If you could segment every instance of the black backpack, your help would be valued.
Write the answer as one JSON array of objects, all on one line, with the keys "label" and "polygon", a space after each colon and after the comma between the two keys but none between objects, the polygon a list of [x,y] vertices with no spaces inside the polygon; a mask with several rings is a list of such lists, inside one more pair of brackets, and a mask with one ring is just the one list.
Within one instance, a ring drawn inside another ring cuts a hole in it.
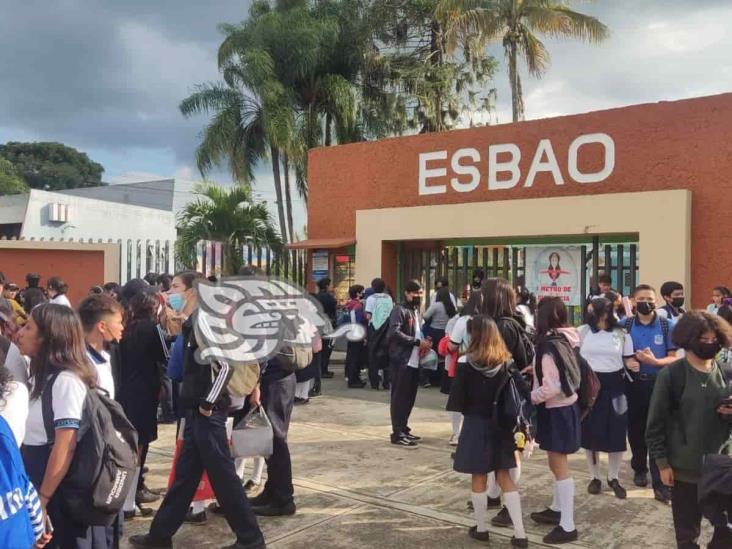
[{"label": "black backpack", "polygon": [[[122,510],[128,491],[134,489],[133,482],[134,473],[138,463],[137,455],[138,447],[136,431],[125,415],[121,405],[95,389],[89,389],[85,399],[77,443],[70,467],[57,492],[62,505],[70,517],[82,524],[93,526],[110,526]],[[61,371],[56,371],[51,375],[42,393],[42,410],[44,424],[49,443],[54,441],[55,432],[53,422],[52,387]]]},{"label": "black backpack", "polygon": [[513,323],[519,335],[519,345],[524,349],[524,355],[526,359],[526,363],[523,367],[529,366],[533,363],[535,356],[535,347],[531,337],[523,325],[513,317],[501,317],[501,320],[506,320]]}]

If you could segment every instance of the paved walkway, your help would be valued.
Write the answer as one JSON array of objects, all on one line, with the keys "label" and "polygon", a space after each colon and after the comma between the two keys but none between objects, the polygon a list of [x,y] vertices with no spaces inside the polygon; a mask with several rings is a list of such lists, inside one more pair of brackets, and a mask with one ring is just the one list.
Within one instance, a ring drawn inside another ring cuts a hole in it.
[{"label": "paved walkway", "polygon": [[[410,424],[415,432],[424,437],[423,445],[413,451],[388,444],[389,425],[388,396],[385,392],[345,389],[341,367],[336,365],[337,377],[325,383],[323,396],[295,409],[290,435],[298,512],[294,517],[259,520],[270,548],[277,549],[367,549],[412,547],[419,548],[474,548],[482,545],[467,537],[467,528],[474,523],[466,507],[470,489],[469,478],[452,472],[448,440],[450,428],[444,409],[445,396],[436,389],[421,389]],[[606,488],[601,496],[591,496],[585,491],[589,479],[583,454],[577,453],[571,460],[576,486],[576,521],[580,534],[579,542],[564,546],[579,548],[674,548],[670,509],[654,501],[650,490],[636,489],[632,484],[628,462],[623,465],[621,480],[628,491],[628,499],[620,502]],[[540,540],[549,528],[533,524],[528,515],[531,511],[543,509],[550,500],[551,479],[542,451],[525,461],[520,485],[527,529],[532,547],[545,547]],[[209,514],[208,524],[199,526],[184,525],[174,539],[174,547],[220,547],[234,541],[224,519]],[[161,426],[161,437],[150,450],[148,484],[152,487],[165,486],[172,456],[174,430],[173,426]],[[507,549],[512,530],[491,528],[492,548]],[[125,526],[127,534],[146,532],[150,520],[136,519]]]}]

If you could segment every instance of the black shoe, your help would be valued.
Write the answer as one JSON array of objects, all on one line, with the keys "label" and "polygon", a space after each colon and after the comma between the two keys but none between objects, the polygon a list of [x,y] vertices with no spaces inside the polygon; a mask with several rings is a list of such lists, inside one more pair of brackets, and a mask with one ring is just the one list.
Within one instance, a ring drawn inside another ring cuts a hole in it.
[{"label": "black shoe", "polygon": [[379,385],[373,385],[372,383],[371,388],[372,390],[376,390],[376,391],[380,390],[380,389]]},{"label": "black shoe", "polygon": [[531,513],[530,518],[535,522],[540,524],[555,525],[559,525],[561,517],[561,513],[548,508],[543,511]]},{"label": "black shoe", "polygon": [[137,517],[145,518],[150,516],[154,513],[153,509],[146,507],[136,506],[134,510],[130,511],[124,511],[124,520],[127,521],[131,520]]},{"label": "black shoe", "polygon": [[266,491],[264,491],[252,498],[249,498],[249,502],[251,506],[262,506],[269,505],[271,502],[270,496],[268,495]]},{"label": "black shoe", "polygon": [[290,516],[296,514],[296,507],[293,501],[291,501],[284,505],[279,505],[271,503],[260,506],[253,506],[252,508],[255,514],[259,516],[267,516],[271,517],[282,516]]},{"label": "black shoe", "polygon": [[627,493],[626,489],[621,486],[618,479],[614,479],[612,480],[607,480],[608,484],[611,488],[618,499],[627,499]]},{"label": "black shoe", "polygon": [[427,381],[421,384],[422,389],[423,388],[430,388],[432,386],[431,382]]},{"label": "black shoe", "polygon": [[355,389],[353,388],[361,389],[365,387],[366,386],[366,382],[360,381],[358,382],[348,383],[348,388]]},{"label": "black shoe", "polygon": [[155,495],[159,495],[161,496],[166,494],[167,492],[167,488],[151,488],[147,487],[143,482],[142,488],[143,490],[151,493]]},{"label": "black shoe", "polygon": [[513,525],[508,509],[504,506],[499,513],[492,518],[491,524],[498,527],[510,527]]},{"label": "black shoe", "polygon": [[177,422],[177,418],[164,417],[158,419],[158,424],[165,425],[173,424]]},{"label": "black shoe", "polygon": [[262,540],[252,543],[244,544],[240,542],[237,542],[231,545],[225,546],[221,549],[266,549],[266,544],[263,538]]},{"label": "black shoe", "polygon": [[511,540],[511,545],[518,548],[523,549],[528,548],[529,544],[527,538],[517,538],[514,536]]},{"label": "black shoe", "polygon": [[502,506],[500,497],[495,498],[487,497],[487,509],[492,509],[501,508]]},{"label": "black shoe", "polygon": [[308,399],[298,398],[300,397],[295,397],[294,401],[294,405],[301,405],[308,404],[309,402],[309,397]]},{"label": "black shoe", "polygon": [[214,514],[219,516],[223,516],[224,514],[223,508],[216,502],[212,502],[207,508],[207,510]]},{"label": "black shoe", "polygon": [[561,526],[557,525],[552,531],[543,538],[543,542],[549,544],[560,544],[572,542],[578,540],[578,533],[576,529],[570,532],[565,531]]},{"label": "black shoe", "polygon": [[412,449],[418,447],[417,443],[409,439],[403,435],[396,438],[392,438],[391,441],[392,444]]},{"label": "black shoe", "polygon": [[648,483],[648,480],[647,473],[640,473],[636,472],[634,476],[634,484],[639,487],[647,487]]},{"label": "black shoe", "polygon": [[149,467],[147,466],[143,466],[141,472],[142,475],[144,475],[148,473],[149,471]]},{"label": "black shoe", "polygon": [[328,371],[326,372],[321,373],[321,378],[324,379],[332,379],[334,376],[334,372]]},{"label": "black shoe", "polygon": [[160,495],[155,494],[151,492],[145,488],[137,491],[135,499],[136,504],[139,505],[147,503],[152,503],[157,501],[160,499]]},{"label": "black shoe", "polygon": [[422,440],[422,438],[418,436],[410,434],[412,433],[410,432],[408,432],[403,435],[405,437],[409,440],[413,442],[416,442]]},{"label": "black shoe", "polygon": [[387,390],[386,391],[390,390],[390,384],[388,383],[384,383],[383,386],[383,390]]},{"label": "black shoe", "polygon": [[165,540],[153,538],[148,533],[143,535],[136,535],[130,536],[128,540],[133,546],[145,549],[172,549],[173,545],[171,539]]},{"label": "black shoe", "polygon": [[600,480],[593,478],[590,482],[587,489],[588,493],[594,495],[599,495],[602,491],[602,484]]},{"label": "black shoe", "polygon": [[190,524],[199,525],[203,524],[207,522],[207,515],[205,510],[199,513],[193,513],[192,509],[189,509],[183,522]]},{"label": "black shoe", "polygon": [[469,536],[474,539],[479,541],[483,541],[485,542],[490,540],[490,536],[488,531],[482,532],[477,532],[477,526],[474,526],[469,529]]},{"label": "black shoe", "polygon": [[670,490],[665,486],[661,486],[654,488],[654,498],[658,501],[662,503],[667,505],[671,503],[671,497]]},{"label": "black shoe", "polygon": [[244,489],[246,494],[248,495],[253,493],[257,491],[261,485],[261,483],[256,483],[252,480],[250,478],[244,485]]},{"label": "black shoe", "polygon": [[322,394],[320,389],[311,389],[309,392],[308,396],[311,398],[318,397]]}]

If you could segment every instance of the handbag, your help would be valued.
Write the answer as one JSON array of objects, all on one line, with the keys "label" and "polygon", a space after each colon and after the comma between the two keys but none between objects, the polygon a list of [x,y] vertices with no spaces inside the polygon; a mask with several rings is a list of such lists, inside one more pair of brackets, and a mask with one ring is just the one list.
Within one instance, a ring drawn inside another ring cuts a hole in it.
[{"label": "handbag", "polygon": [[260,406],[251,410],[238,424],[234,426],[232,433],[232,457],[239,458],[262,457],[267,458],[271,456],[273,452],[273,431],[271,423],[262,406]]}]

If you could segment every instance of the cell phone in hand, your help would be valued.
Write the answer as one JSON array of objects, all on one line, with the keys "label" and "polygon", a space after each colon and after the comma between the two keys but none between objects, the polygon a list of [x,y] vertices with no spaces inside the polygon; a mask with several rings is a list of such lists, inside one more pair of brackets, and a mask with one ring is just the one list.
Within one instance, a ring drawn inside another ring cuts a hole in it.
[{"label": "cell phone in hand", "polygon": [[52,523],[48,514],[46,514],[44,522],[44,530],[46,534],[51,535],[54,531],[54,529]]}]

